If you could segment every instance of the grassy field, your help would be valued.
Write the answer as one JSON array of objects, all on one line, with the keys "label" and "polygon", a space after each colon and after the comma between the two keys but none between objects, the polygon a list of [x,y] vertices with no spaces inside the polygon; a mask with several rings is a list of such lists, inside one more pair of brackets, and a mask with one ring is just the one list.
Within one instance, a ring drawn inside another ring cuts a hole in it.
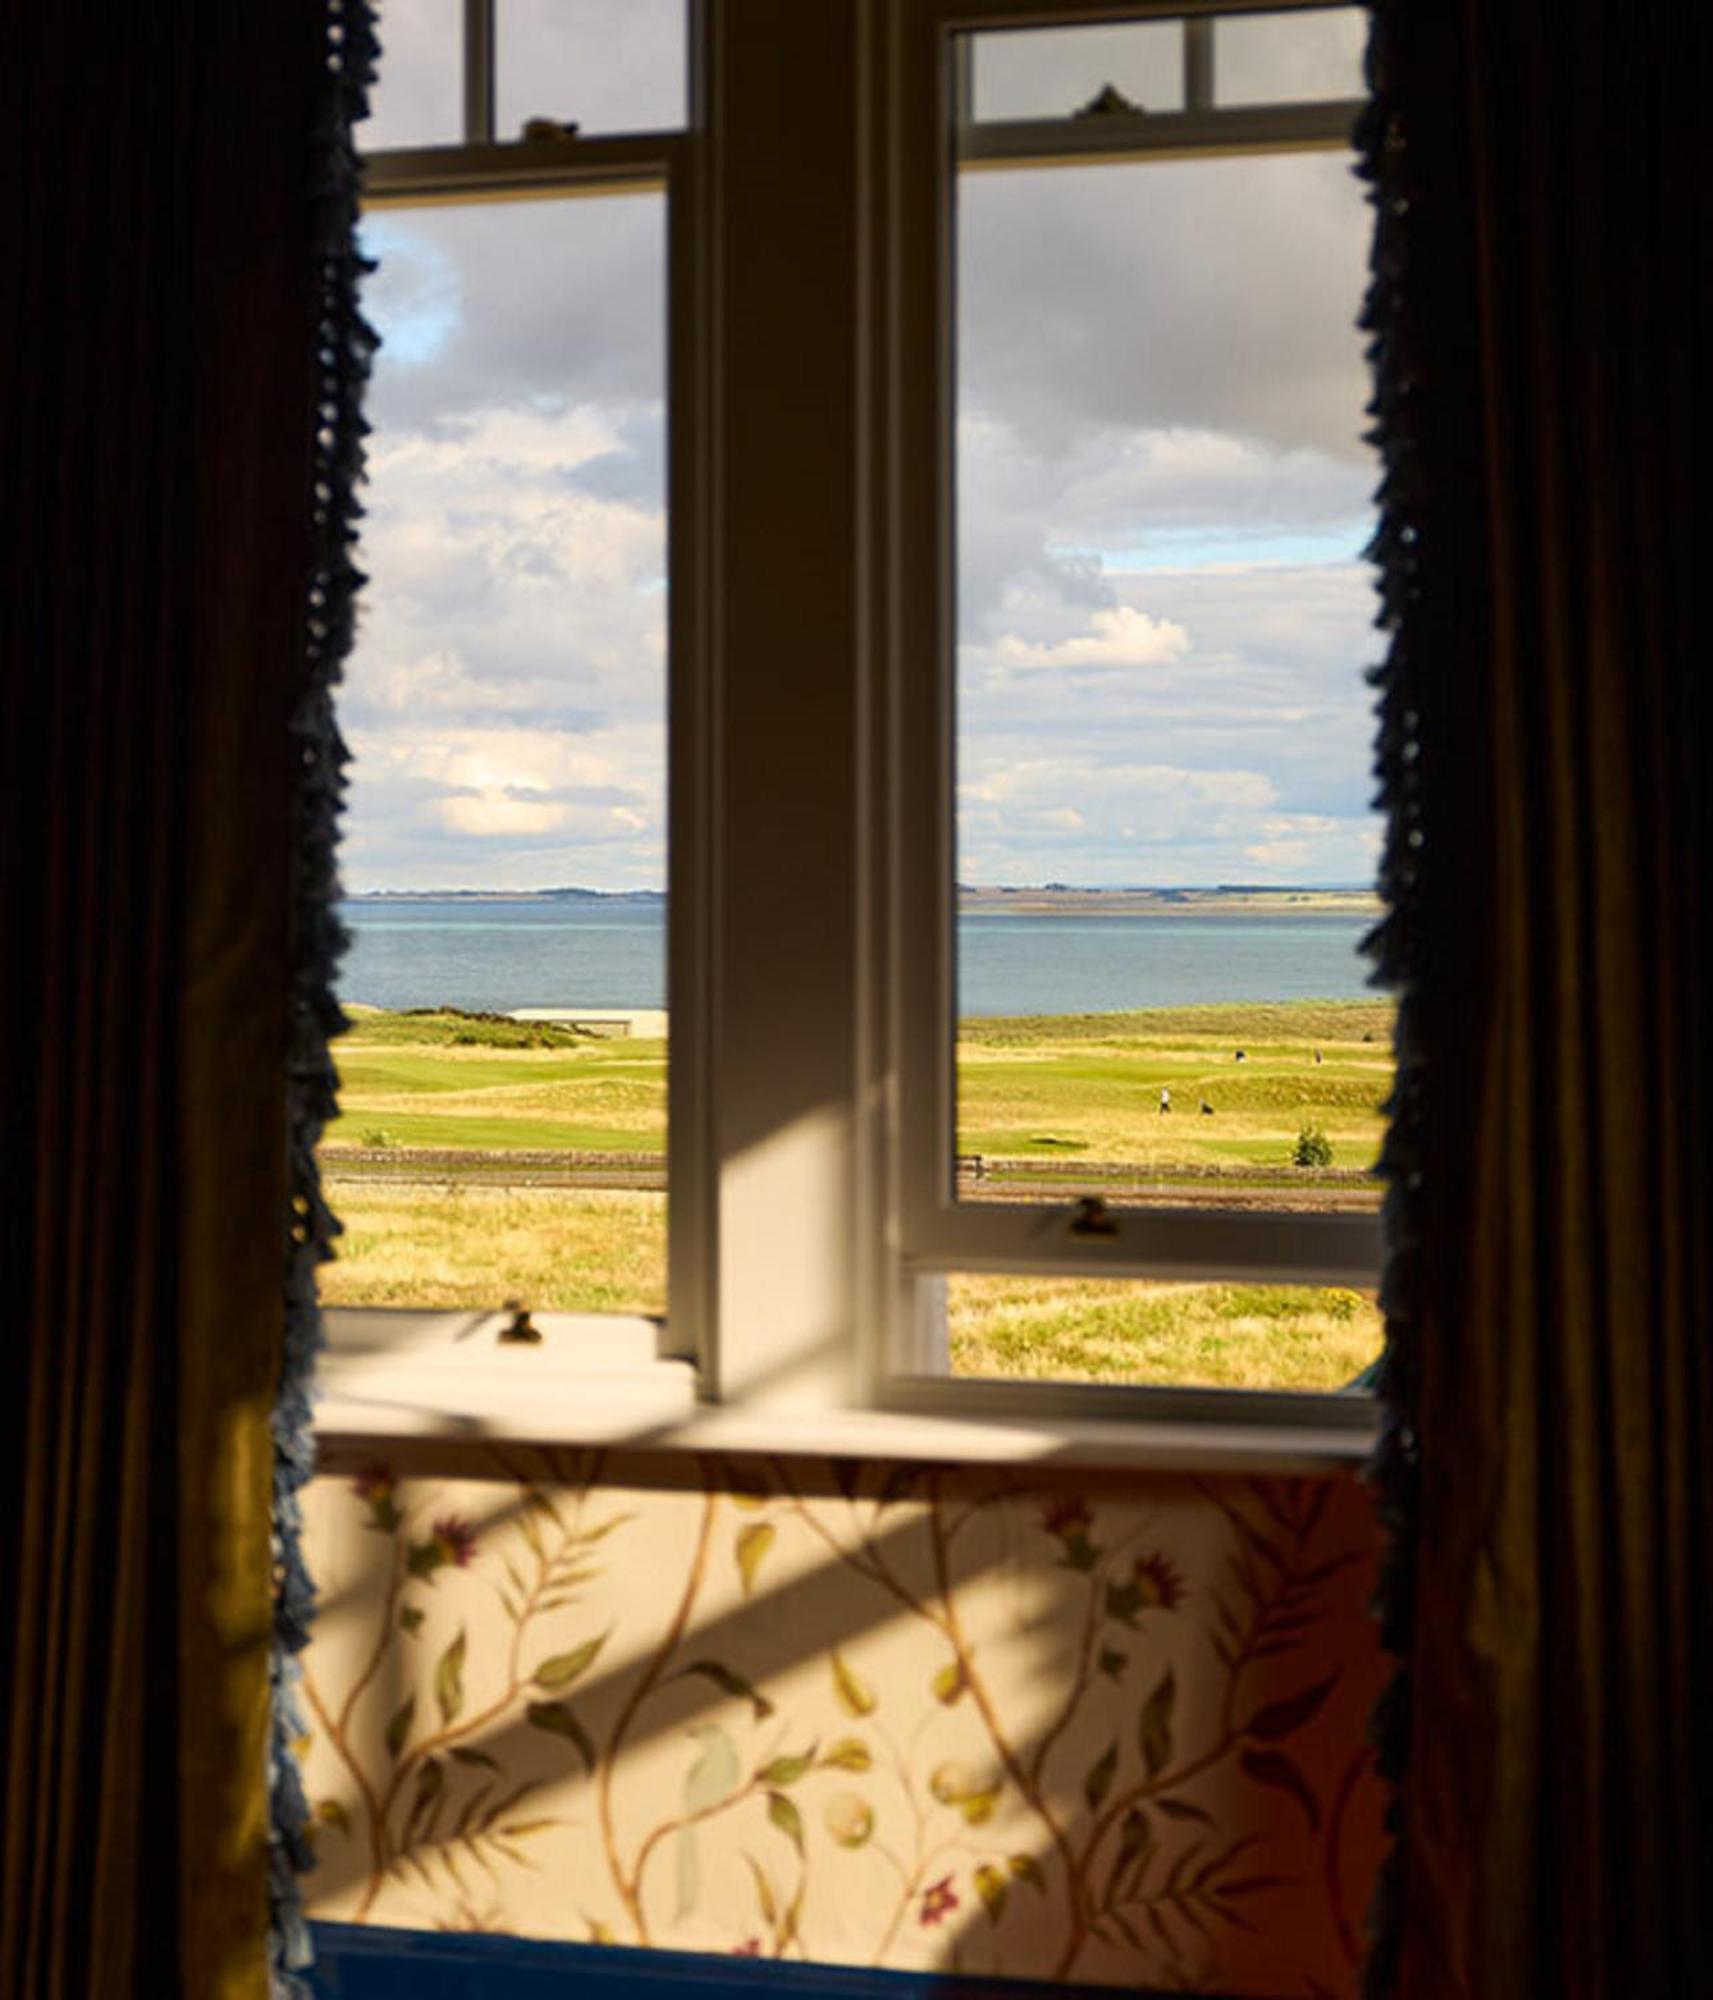
[{"label": "grassy field", "polygon": [[[451,1014],[385,1014],[363,1009],[338,1050],[344,1114],[329,1131],[323,1162],[347,1236],[323,1287],[331,1304],[491,1305],[515,1296],[538,1308],[662,1312],[665,1280],[665,1197],[640,1191],[471,1185],[456,1162],[411,1165],[424,1149],[491,1156],[541,1151],[658,1157],[666,1140],[665,1043],[589,1037],[565,1028]],[[1391,1010],[1382,1002],[1312,1003],[966,1022],[959,1040],[960,1151],[982,1156],[998,1187],[1041,1174],[1059,1184],[1122,1163],[1153,1176],[1215,1176],[1221,1193],[1292,1180],[1313,1192],[1314,1178],[1291,1165],[1305,1128],[1325,1135],[1334,1173],[1345,1179],[1374,1160],[1391,1073]],[[1371,1301],[1356,1294],[1269,1287],[957,1278],[948,1289],[953,1368],[964,1374],[1311,1387],[1342,1385],[1377,1351],[1380,1323]],[[373,1179],[379,1165],[401,1173],[396,1185]]]},{"label": "grassy field", "polygon": [[1378,1353],[1382,1326],[1372,1298],[1351,1290],[1252,1285],[1065,1280],[967,1275],[948,1281],[948,1330],[954,1374],[1015,1379],[1172,1383],[1245,1388],[1339,1388],[1351,1381]]},{"label": "grassy field", "polygon": [[[1148,1168],[1288,1165],[1298,1133],[1311,1124],[1327,1135],[1335,1167],[1364,1168],[1376,1155],[1391,1072],[1391,1010],[1384,1003],[1360,1001],[965,1022],[959,1043],[960,1151],[1006,1161],[1122,1161]],[[337,1052],[345,1114],[329,1131],[329,1146],[659,1153],[666,1142],[666,1050],[662,1041],[591,1038],[567,1029],[446,1014],[392,1015],[363,1010]],[[1161,1088],[1171,1091],[1172,1112],[1159,1113]]]},{"label": "grassy field", "polygon": [[330,1166],[327,1182],[330,1198],[345,1227],[337,1261],[323,1274],[323,1297],[330,1303],[359,1306],[408,1304],[492,1309],[511,1297],[542,1309],[661,1314],[665,1311],[666,1236],[664,1195],[624,1190],[519,1190],[444,1184],[380,1185],[343,1178]]},{"label": "grassy field", "polygon": [[[960,1149],[1000,1157],[1133,1162],[1146,1167],[1287,1165],[1301,1129],[1311,1124],[1327,1136],[1333,1165],[1363,1169],[1373,1162],[1383,1129],[1381,1109],[1392,1078],[1390,1007],[1368,1001],[1239,1008],[1185,1008],[1143,1013],[966,1022],[959,1041]],[[1170,1092],[1171,1113],[1159,1112],[1161,1089]]]}]

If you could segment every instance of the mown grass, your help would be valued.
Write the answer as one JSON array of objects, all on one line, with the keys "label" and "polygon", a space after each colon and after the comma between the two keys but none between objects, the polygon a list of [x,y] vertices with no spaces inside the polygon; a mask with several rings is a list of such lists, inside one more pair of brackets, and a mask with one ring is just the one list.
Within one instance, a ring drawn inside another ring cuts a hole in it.
[{"label": "mown grass", "polygon": [[[1302,1002],[1250,1008],[1190,1008],[1123,1014],[964,1022],[958,1043],[959,1149],[1003,1158],[1054,1155],[1136,1163],[1149,1169],[1227,1164],[1288,1164],[1300,1129],[1312,1123],[1328,1135],[1337,1167],[1367,1167],[1376,1155],[1384,1127],[1382,1107],[1392,1084],[1391,1008],[1371,1002]],[[1171,1109],[1160,1112],[1161,1090],[1170,1093]]]},{"label": "mown grass", "polygon": [[666,1045],[664,1040],[596,1037],[555,1026],[452,1013],[390,1014],[361,1009],[335,1052],[341,1078],[341,1115],[328,1132],[329,1158],[348,1145],[499,1151],[556,1149],[654,1153],[664,1150],[666,1125]]},{"label": "mown grass", "polygon": [[[1337,1167],[1366,1167],[1376,1155],[1391,1078],[1391,1010],[1381,1003],[1355,1001],[966,1022],[959,1038],[959,1149],[1003,1159],[1051,1156],[1133,1162],[1147,1168],[1228,1164],[1288,1164],[1298,1131],[1310,1123],[1327,1133]],[[493,1151],[551,1149],[660,1153],[666,1133],[666,1042],[596,1038],[558,1027],[447,1013],[391,1015],[364,1010],[338,1049],[344,1115],[329,1131],[330,1148],[366,1143]],[[1171,1092],[1172,1110],[1159,1113],[1160,1089]]]}]

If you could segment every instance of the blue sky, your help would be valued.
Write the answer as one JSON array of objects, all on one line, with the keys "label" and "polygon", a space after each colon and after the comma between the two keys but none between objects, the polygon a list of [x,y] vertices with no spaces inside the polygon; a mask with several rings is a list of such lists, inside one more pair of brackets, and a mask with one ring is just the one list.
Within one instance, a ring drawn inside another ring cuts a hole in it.
[{"label": "blue sky", "polygon": [[[1342,157],[1303,154],[1276,159],[980,175],[965,184],[960,207],[958,776],[961,880],[992,882],[1352,882],[1372,878],[1378,827],[1369,804],[1372,583],[1363,561],[1376,468],[1360,439],[1367,382],[1354,316],[1363,285],[1367,209]],[[344,863],[348,887],[660,887],[664,871],[663,217],[656,197],[388,212],[367,227],[380,266],[366,302],[381,331],[363,559],[371,579],[341,712],[356,755]],[[407,41],[394,86],[412,84]]]}]

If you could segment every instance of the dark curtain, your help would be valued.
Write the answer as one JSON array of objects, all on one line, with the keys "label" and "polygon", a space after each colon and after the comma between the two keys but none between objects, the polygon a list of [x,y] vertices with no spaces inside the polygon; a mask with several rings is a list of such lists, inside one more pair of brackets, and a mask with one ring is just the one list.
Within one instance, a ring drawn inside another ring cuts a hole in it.
[{"label": "dark curtain", "polygon": [[1402,1529],[1385,1608],[1406,1672],[1382,1725],[1388,1762],[1405,1779],[1370,1991],[1422,2000],[1661,2000],[1707,1989],[1713,1865],[1713,1112],[1708,671],[1698,585],[1707,570],[1713,202],[1704,132],[1713,30],[1706,7],[1637,0],[1378,0],[1368,157],[1381,200],[1373,324],[1387,474],[1379,548],[1391,626],[1382,763],[1393,820],[1385,959],[1405,986],[1399,1119],[1390,1166],[1399,1233],[1386,1385],[1395,1419],[1382,1464],[1385,1497]]},{"label": "dark curtain", "polygon": [[267,1985],[272,1414],[280,1379],[287,1168],[285,1141],[294,747],[288,725],[303,691],[317,288],[310,154],[326,93],[323,9],[309,0],[155,0],[133,7],[58,0],[9,12],[4,61],[6,380],[0,403],[0,604],[5,698],[0,728],[0,1298],[9,1325],[0,1419],[0,1599],[9,1668],[0,1694],[0,1992],[8,1996],[261,1996]]}]

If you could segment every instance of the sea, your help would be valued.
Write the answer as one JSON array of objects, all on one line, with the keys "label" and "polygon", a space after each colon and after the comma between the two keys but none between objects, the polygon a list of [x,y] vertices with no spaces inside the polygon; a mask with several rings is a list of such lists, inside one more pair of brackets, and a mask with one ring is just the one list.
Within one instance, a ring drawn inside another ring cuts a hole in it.
[{"label": "sea", "polygon": [[[1018,913],[982,910],[961,913],[958,922],[959,1013],[966,1017],[1063,1014],[1205,1004],[1367,997],[1369,966],[1358,949],[1373,919],[1334,912],[1153,914]],[[665,1007],[665,909],[663,901],[490,901],[468,898],[356,899],[341,908],[353,940],[337,985],[342,999],[392,1010],[437,1007],[500,1012],[529,1007],[616,1009]]]}]

